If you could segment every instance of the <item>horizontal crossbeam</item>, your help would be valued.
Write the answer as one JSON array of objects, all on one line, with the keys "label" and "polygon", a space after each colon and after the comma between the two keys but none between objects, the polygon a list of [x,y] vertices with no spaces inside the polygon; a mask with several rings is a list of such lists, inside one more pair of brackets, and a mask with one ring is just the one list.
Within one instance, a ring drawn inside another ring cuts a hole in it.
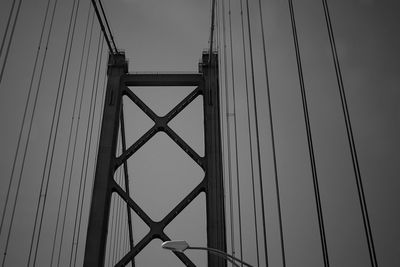
[{"label": "horizontal crossbeam", "polygon": [[124,74],[123,80],[126,86],[198,86],[201,82],[203,78],[203,75],[198,73],[166,73],[158,72],[156,73],[146,73]]}]

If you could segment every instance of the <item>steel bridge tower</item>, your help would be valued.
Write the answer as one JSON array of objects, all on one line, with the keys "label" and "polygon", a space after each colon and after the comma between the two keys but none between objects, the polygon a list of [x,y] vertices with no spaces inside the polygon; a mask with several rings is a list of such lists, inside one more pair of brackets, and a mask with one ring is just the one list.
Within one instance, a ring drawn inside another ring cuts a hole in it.
[{"label": "steel bridge tower", "polygon": [[[110,54],[108,66],[108,78],[95,176],[94,186],[90,211],[84,261],[84,266],[88,267],[104,265],[110,207],[112,194],[116,194],[127,204],[130,246],[130,250],[115,266],[124,266],[134,261],[134,257],[153,240],[157,238],[166,241],[171,239],[163,232],[166,226],[190,204],[200,193],[204,192],[206,197],[207,247],[226,251],[224,196],[222,169],[222,159],[218,72],[218,55],[215,53],[203,52],[202,61],[199,65],[199,72],[191,74],[183,73],[129,74],[127,62],[123,53]],[[129,187],[123,188],[114,180],[114,174],[118,167],[123,165],[125,177],[125,185],[128,184],[127,160],[159,131],[164,132],[204,170],[204,179],[159,222],[154,222],[130,196]],[[192,148],[169,127],[168,123],[183,110],[199,95],[203,95],[204,135],[204,142],[205,152],[204,157],[199,156]],[[161,117],[157,115],[128,88],[130,86],[195,86],[194,90],[168,113]],[[122,96],[126,96],[132,101],[154,121],[155,125],[131,146],[126,148],[122,101]],[[145,237],[133,244],[132,225],[130,208],[149,226],[150,230]],[[226,266],[226,260],[208,254],[208,267],[219,267]],[[119,129],[121,129],[122,141],[122,154],[117,157],[116,152]],[[182,253],[174,253],[187,266],[195,266],[191,260]]]}]

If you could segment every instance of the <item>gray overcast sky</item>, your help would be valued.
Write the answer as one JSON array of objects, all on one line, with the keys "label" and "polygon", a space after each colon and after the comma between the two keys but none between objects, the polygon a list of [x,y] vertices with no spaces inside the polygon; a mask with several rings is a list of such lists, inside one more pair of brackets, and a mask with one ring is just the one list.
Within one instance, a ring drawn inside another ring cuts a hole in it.
[{"label": "gray overcast sky", "polygon": [[[361,169],[379,266],[396,266],[400,264],[400,217],[398,210],[400,183],[399,177],[400,141],[399,74],[399,18],[400,4],[396,1],[357,0],[331,1],[330,9]],[[305,80],[331,266],[369,266],[368,253],[339,98],[321,1],[317,0],[294,1]],[[300,95],[287,2],[283,0],[262,0],[270,79],[273,116],[274,120],[287,266],[323,266]],[[210,12],[210,1],[198,0],[102,0],[118,46],[126,51],[130,71],[197,71],[202,50],[208,47]],[[24,266],[27,262],[53,107],[55,99],[68,23],[73,1],[59,0],[35,117],[21,184],[21,188],[5,266]],[[0,203],[4,203],[23,112],[47,1],[26,1],[22,2],[21,11],[0,90],[0,146],[2,150],[0,165]],[[134,198],[153,219],[160,219],[202,179],[202,170],[161,132],[129,160],[132,193]],[[37,264],[42,267],[49,265],[67,147],[67,143],[89,2],[81,1],[56,146]],[[232,0],[233,59],[236,96],[240,190],[243,228],[243,258],[256,266],[255,242],[246,101],[240,15],[240,1]],[[256,91],[259,110],[263,177],[265,196],[269,259],[270,266],[282,266],[281,261],[275,189],[269,132],[261,38],[257,1],[250,0]],[[60,266],[68,266],[84,146],[84,137],[92,87],[99,28],[95,21],[79,133],[63,244],[60,257]],[[165,230],[172,239],[185,239],[194,245],[206,245],[204,196],[201,196]],[[200,97],[169,125],[199,152],[203,152],[201,103]],[[135,88],[134,92],[158,114],[163,115],[190,92],[190,88]],[[175,256],[159,247],[161,242],[157,239],[137,257],[137,266],[180,266]],[[132,143],[153,124],[129,99],[125,104],[128,144]],[[96,125],[93,136],[84,211],[88,206],[97,134]],[[1,0],[0,5],[0,33],[2,37],[12,0]],[[261,266],[265,265],[263,250],[259,191],[256,193]],[[237,204],[234,196],[235,253],[240,256]],[[6,214],[5,225],[0,237],[0,248],[3,255],[11,208],[11,199]],[[139,240],[148,230],[135,216],[135,241]],[[206,258],[203,252],[187,253],[198,266],[205,266]],[[228,76],[229,104],[232,112],[232,78],[230,74],[231,59],[228,54]],[[84,233],[87,227],[84,223],[78,251],[78,266],[82,264]],[[103,83],[106,55],[104,48],[100,78],[100,91]],[[98,122],[101,97],[99,92],[94,122]],[[20,151],[14,177],[18,178],[22,156]],[[229,201],[227,191],[227,231],[230,232]],[[232,177],[236,196],[236,172],[233,166]],[[13,181],[10,200],[15,194],[16,180]],[[25,144],[27,129],[25,125],[21,146]],[[235,154],[232,136],[232,159],[234,164]],[[219,31],[219,45],[222,46],[223,34]],[[230,236],[227,249],[232,253]],[[225,84],[222,78],[222,90],[225,95]],[[59,233],[55,243],[61,243]],[[65,190],[61,198],[65,204]],[[34,85],[39,81],[36,73]]]}]

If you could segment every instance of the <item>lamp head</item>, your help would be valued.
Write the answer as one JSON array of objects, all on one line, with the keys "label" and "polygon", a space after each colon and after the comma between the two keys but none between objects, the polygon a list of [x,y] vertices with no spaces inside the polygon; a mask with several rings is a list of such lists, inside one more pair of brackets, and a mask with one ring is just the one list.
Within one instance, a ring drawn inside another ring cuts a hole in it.
[{"label": "lamp head", "polygon": [[173,240],[171,241],[167,241],[162,243],[161,247],[165,249],[166,249],[178,252],[182,252],[186,250],[189,246],[189,245],[186,241],[182,240]]}]

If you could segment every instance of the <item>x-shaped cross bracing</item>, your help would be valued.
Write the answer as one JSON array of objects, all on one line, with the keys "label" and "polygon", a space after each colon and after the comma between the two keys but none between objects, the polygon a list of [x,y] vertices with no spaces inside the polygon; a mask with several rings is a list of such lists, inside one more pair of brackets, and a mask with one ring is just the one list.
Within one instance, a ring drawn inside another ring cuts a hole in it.
[{"label": "x-shaped cross bracing", "polygon": [[[164,116],[159,116],[154,112],[137,96],[132,91],[129,87],[125,86],[122,91],[122,95],[125,95],[139,107],[149,118],[153,120],[155,124],[141,137],[118,157],[115,160],[115,170],[123,164],[136,152],[158,132],[163,131],[190,157],[205,171],[205,162],[204,157],[199,156],[197,152],[192,149],[187,143],[168,126],[168,123],[175,117],[200,95],[203,95],[203,83],[200,78],[196,88],[171,110]],[[154,239],[158,238],[165,242],[171,239],[164,232],[165,227],[182,211],[202,192],[206,192],[207,188],[205,177],[203,177],[202,181],[182,200],[160,221],[153,221],[115,180],[113,180],[113,192],[117,193],[138,216],[149,226],[150,230],[115,266],[124,266],[130,262],[138,253]],[[188,257],[182,253],[174,253],[186,266],[196,266]]]}]

